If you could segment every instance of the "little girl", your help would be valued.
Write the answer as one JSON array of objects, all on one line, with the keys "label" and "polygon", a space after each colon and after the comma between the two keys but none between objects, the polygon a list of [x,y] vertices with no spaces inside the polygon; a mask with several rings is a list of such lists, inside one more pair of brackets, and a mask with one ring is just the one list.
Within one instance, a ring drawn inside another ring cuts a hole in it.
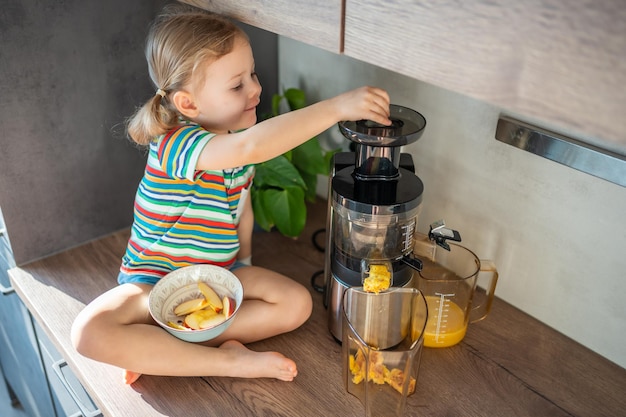
[{"label": "little girl", "polygon": [[[254,172],[253,165],[273,158],[297,146],[340,121],[366,119],[389,125],[389,97],[385,91],[371,87],[363,87],[256,124],[256,110],[261,92],[251,48],[245,33],[227,19],[195,8],[179,6],[167,9],[155,21],[149,33],[146,50],[150,77],[157,89],[155,94],[128,122],[128,134],[135,142],[150,147],[146,169],[136,195],[133,226],[118,278],[119,285],[95,299],[78,316],[72,326],[72,341],[78,352],[87,357],[123,368],[126,383],[132,383],[142,374],[177,376],[271,377],[290,382],[297,374],[296,362],[277,352],[256,352],[245,348],[245,344],[294,330],[307,320],[313,308],[309,290],[287,277],[250,264],[253,217],[250,200],[247,196]],[[218,338],[202,344],[181,341],[161,329],[150,316],[147,301],[150,290],[159,279],[173,270],[193,264],[214,264],[230,269],[242,282],[245,298],[232,325]]]}]

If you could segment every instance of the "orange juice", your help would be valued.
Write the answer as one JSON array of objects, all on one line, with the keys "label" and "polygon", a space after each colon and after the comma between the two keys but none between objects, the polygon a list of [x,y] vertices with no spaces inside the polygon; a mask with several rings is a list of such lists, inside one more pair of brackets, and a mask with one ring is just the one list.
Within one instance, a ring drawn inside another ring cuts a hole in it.
[{"label": "orange juice", "polygon": [[448,347],[457,344],[464,338],[467,328],[464,318],[464,312],[457,304],[446,298],[437,296],[425,296],[428,308],[428,319],[424,333],[424,346],[429,347]]}]

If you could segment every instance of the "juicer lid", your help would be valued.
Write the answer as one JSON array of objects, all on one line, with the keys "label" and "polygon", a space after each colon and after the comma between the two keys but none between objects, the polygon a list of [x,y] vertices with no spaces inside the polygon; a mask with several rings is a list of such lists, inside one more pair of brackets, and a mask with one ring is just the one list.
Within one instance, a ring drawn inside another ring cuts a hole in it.
[{"label": "juicer lid", "polygon": [[426,125],[426,120],[420,113],[407,107],[391,104],[390,107],[390,119],[393,123],[388,126],[382,125],[372,121],[367,120],[351,121],[343,121],[338,124],[341,132],[345,137],[354,142],[369,146],[390,147],[402,146],[417,141],[421,136]]}]

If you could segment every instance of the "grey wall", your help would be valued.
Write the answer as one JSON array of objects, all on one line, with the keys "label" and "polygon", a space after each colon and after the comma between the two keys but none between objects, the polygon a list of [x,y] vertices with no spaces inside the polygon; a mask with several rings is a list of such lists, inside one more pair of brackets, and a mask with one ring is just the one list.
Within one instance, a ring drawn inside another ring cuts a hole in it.
[{"label": "grey wall", "polygon": [[[0,4],[0,156],[0,200],[17,263],[21,264],[57,252],[130,225],[134,193],[145,164],[145,152],[134,147],[125,137],[123,121],[154,92],[148,78],[143,49],[148,26],[165,2],[113,0],[103,1],[68,1],[4,0]],[[261,79],[265,87],[265,105],[269,107],[270,94],[276,90],[276,36],[256,29],[248,28],[254,46]]]},{"label": "grey wall", "polygon": [[278,35],[252,26],[237,22],[248,34],[255,59],[257,75],[263,89],[261,97],[261,101],[257,113],[259,120],[266,114],[271,113],[272,95],[283,89],[279,87],[278,80]]},{"label": "grey wall", "polygon": [[3,132],[0,138],[0,199],[17,264],[78,244],[125,226],[131,221],[134,189],[145,165],[143,155],[124,138],[123,121],[150,92],[142,51],[148,23],[158,8],[158,2],[129,2],[124,0],[43,2],[32,0],[12,1],[3,1],[0,14],[0,92],[0,124]]}]

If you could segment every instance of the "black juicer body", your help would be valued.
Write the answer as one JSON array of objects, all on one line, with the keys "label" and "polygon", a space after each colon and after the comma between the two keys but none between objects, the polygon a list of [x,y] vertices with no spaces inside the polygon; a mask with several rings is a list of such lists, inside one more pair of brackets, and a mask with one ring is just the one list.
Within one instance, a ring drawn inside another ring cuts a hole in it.
[{"label": "black juicer body", "polygon": [[340,126],[341,133],[356,144],[356,152],[342,152],[334,155],[329,184],[329,199],[325,269],[325,298],[324,303],[329,315],[329,329],[335,338],[340,341],[342,336],[342,299],[346,288],[362,286],[362,263],[382,261],[392,264],[392,286],[403,287],[411,284],[415,269],[408,265],[412,254],[414,236],[424,188],[422,181],[415,174],[415,168],[411,154],[400,152],[400,146],[413,142],[419,138],[425,126],[425,119],[418,112],[399,106],[392,106],[392,127],[386,127],[363,121]]}]

